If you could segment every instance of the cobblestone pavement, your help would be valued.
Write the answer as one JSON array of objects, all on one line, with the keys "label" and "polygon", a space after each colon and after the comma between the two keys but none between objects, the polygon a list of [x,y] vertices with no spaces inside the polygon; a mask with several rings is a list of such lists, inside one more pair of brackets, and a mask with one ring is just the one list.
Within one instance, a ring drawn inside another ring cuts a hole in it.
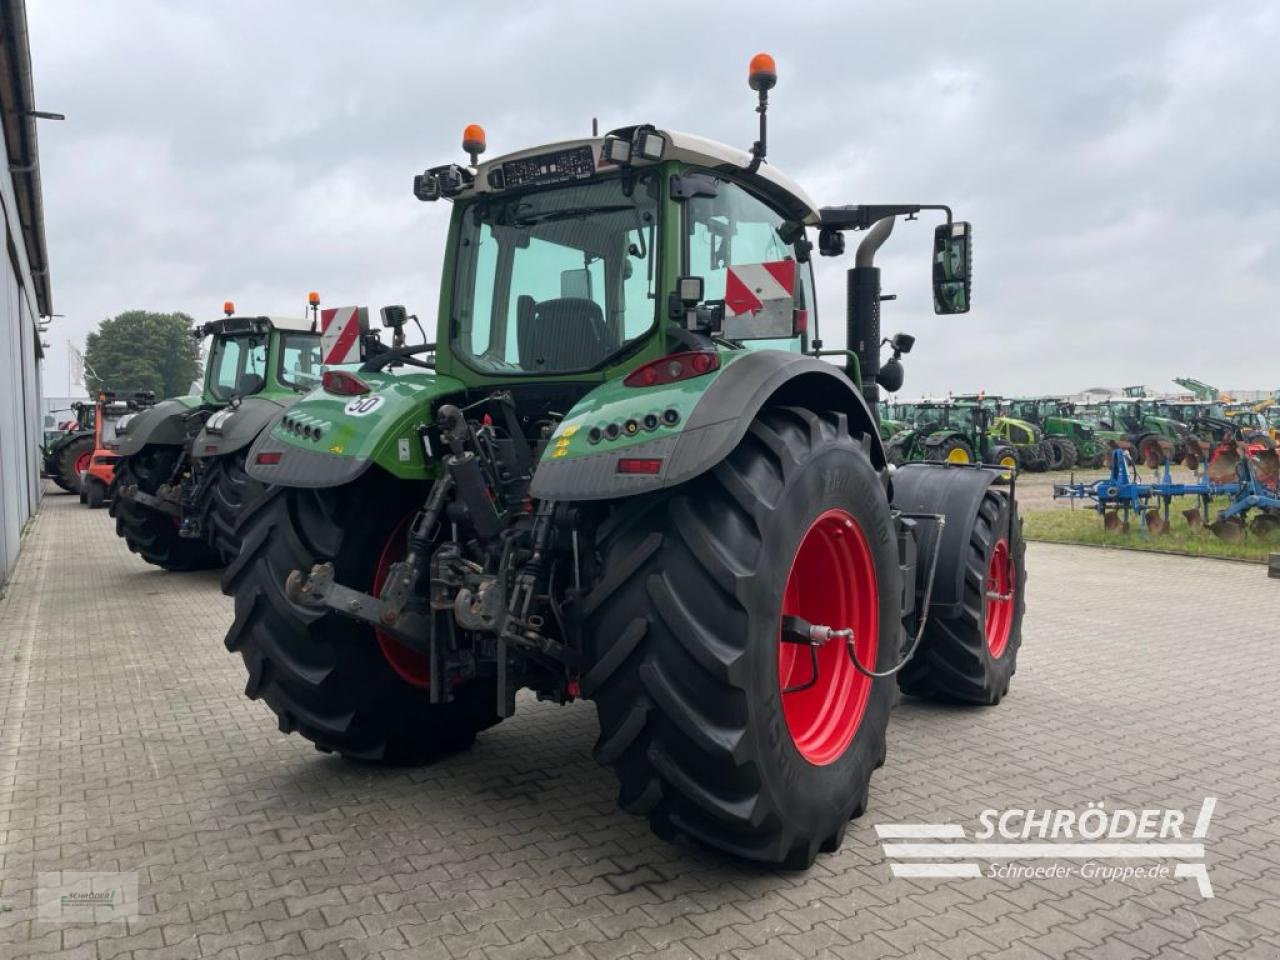
[{"label": "cobblestone pavement", "polygon": [[[852,825],[842,850],[801,875],[762,870],[652,836],[643,822],[615,809],[613,775],[593,763],[594,709],[521,702],[517,716],[483,735],[473,751],[426,769],[388,770],[346,763],[278,733],[266,707],[242,698],[243,666],[221,646],[231,610],[212,573],[167,575],[127,553],[103,511],[90,513],[68,496],[48,496],[0,609],[0,959],[38,956],[110,958],[431,957],[462,958],[779,957],[1280,957],[1280,670],[1280,586],[1258,566],[1032,544],[1024,655],[1010,696],[996,709],[959,709],[906,700],[893,716],[888,764],[874,778],[870,814]],[[987,807],[1172,806],[1195,814],[1206,795],[1219,798],[1205,853],[1216,897],[1204,899],[1191,879],[915,880],[893,878],[873,831],[875,822],[952,822],[972,827]],[[127,922],[58,924],[36,920],[35,891],[40,871],[137,872],[140,916]]]}]

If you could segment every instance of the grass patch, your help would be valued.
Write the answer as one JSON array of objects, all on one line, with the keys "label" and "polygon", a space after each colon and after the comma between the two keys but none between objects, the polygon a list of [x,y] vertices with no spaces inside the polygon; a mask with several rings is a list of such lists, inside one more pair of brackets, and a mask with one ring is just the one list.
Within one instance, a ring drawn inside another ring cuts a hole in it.
[{"label": "grass patch", "polygon": [[1132,521],[1131,532],[1109,533],[1103,529],[1101,516],[1091,508],[1073,510],[1055,509],[1024,514],[1024,535],[1029,540],[1090,545],[1182,555],[1240,560],[1265,563],[1272,552],[1280,552],[1280,540],[1263,541],[1250,536],[1241,544],[1231,544],[1219,539],[1208,530],[1192,531],[1176,511],[1172,514],[1170,532],[1157,536],[1145,535],[1139,530],[1136,518]]}]

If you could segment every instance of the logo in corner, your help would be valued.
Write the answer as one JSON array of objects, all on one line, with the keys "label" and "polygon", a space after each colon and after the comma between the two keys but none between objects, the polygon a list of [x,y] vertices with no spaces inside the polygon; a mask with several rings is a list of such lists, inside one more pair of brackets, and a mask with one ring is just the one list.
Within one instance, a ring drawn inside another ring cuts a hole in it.
[{"label": "logo in corner", "polygon": [[1217,800],[1211,797],[1204,800],[1188,836],[1183,830],[1190,818],[1181,810],[1169,808],[1106,810],[1104,803],[1091,803],[1083,812],[1070,809],[983,809],[971,841],[962,824],[940,823],[877,824],[875,828],[894,877],[967,879],[1032,880],[1079,878],[1095,881],[1192,878],[1203,898],[1215,896],[1205,861],[1205,840]]}]

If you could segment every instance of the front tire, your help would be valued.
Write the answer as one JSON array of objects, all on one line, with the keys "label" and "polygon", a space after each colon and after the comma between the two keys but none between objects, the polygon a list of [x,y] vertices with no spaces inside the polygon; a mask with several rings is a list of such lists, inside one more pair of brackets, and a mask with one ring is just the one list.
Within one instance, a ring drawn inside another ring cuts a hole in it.
[{"label": "front tire", "polygon": [[967,441],[960,437],[954,435],[941,443],[928,449],[926,459],[931,461],[961,464],[971,464],[976,462],[974,451]]},{"label": "front tire", "polygon": [[[738,448],[709,472],[670,493],[624,502],[603,526],[597,539],[600,581],[585,602],[588,669],[582,692],[596,702],[601,731],[594,756],[616,770],[622,807],[646,815],[659,836],[682,832],[740,857],[794,867],[808,867],[819,853],[840,846],[848,820],[864,812],[871,772],[885,760],[885,732],[895,694],[891,680],[868,680],[855,672],[841,643],[831,642],[819,649],[820,682],[806,691],[783,692],[803,684],[809,647],[780,643],[780,618],[785,612],[815,623],[837,618],[854,620],[855,648],[870,668],[885,669],[897,660],[900,640],[900,574],[893,526],[884,489],[860,441],[849,434],[845,415],[789,408],[766,411],[755,420]],[[840,537],[848,537],[847,563],[841,563]]]},{"label": "front tire", "polygon": [[285,580],[293,569],[309,572],[315,562],[333,561],[337,583],[368,592],[398,534],[403,542],[403,522],[422,501],[420,486],[392,480],[374,469],[359,481],[339,488],[309,489],[274,487],[250,506],[242,521],[243,548],[224,573],[222,590],[235,598],[235,618],[224,640],[228,650],[240,653],[248,670],[247,697],[263,700],[277,716],[281,732],[297,732],[323,750],[354,759],[396,765],[424,763],[471,745],[478,731],[495,723],[496,691],[491,679],[476,679],[453,688],[453,702],[432,705],[428,690],[411,668],[412,655],[393,660],[371,627],[332,613],[294,604],[285,596]]},{"label": "front tire", "polygon": [[[1015,503],[1005,491],[990,488],[985,493],[965,547],[963,603],[959,613],[944,619],[931,613],[917,653],[899,674],[899,686],[905,693],[956,702],[995,705],[1007,694],[1021,642],[1021,629],[1025,605],[1025,544]],[[936,577],[952,576],[953,572],[941,568],[941,557]]]}]

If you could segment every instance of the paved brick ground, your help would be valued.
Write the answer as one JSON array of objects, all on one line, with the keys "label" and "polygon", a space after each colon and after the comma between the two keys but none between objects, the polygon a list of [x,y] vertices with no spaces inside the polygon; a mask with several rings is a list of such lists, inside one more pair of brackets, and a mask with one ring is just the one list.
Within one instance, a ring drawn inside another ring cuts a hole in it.
[{"label": "paved brick ground", "polygon": [[[1033,545],[1026,644],[1012,695],[996,710],[965,710],[907,701],[894,714],[888,764],[874,779],[871,813],[852,828],[843,848],[802,875],[764,871],[652,838],[643,822],[615,810],[613,777],[590,760],[594,709],[522,703],[518,716],[485,734],[474,751],[429,769],[391,771],[347,764],[277,732],[266,708],[242,698],[242,667],[220,643],[231,612],[212,574],[170,575],[145,566],[114,538],[105,512],[89,513],[68,497],[50,496],[29,537],[0,613],[0,959],[39,956],[109,958],[430,957],[737,957],[1280,957],[1280,675],[1280,587],[1257,566]],[[972,822],[986,806],[1198,806],[1206,794],[1220,798],[1206,855],[1217,897],[1204,900],[1191,880],[1112,882],[893,879],[875,838],[875,821]],[[141,918],[126,923],[53,925],[34,919],[37,871],[137,871]]]}]

